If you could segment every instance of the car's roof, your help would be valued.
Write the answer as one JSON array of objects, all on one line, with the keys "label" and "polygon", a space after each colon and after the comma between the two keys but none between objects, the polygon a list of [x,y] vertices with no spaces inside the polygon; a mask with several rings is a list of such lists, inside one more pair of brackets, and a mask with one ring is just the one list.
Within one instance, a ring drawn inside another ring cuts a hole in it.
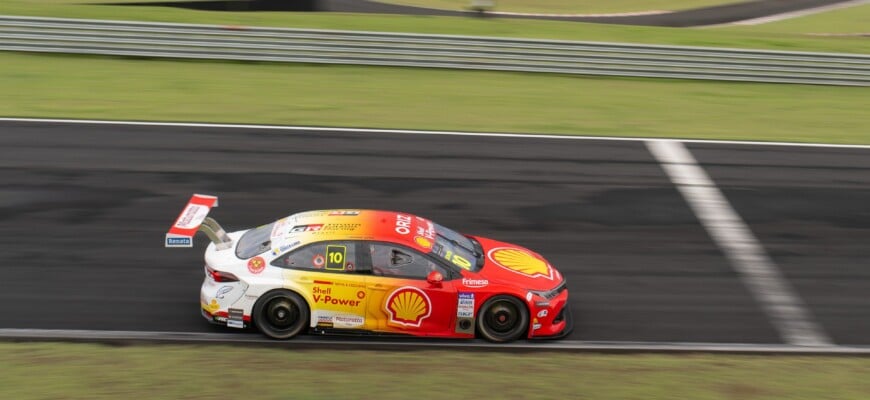
[{"label": "car's roof", "polygon": [[331,240],[368,240],[392,242],[404,245],[423,252],[428,252],[435,240],[435,228],[432,221],[407,213],[391,211],[348,209],[334,209],[301,212],[276,221],[272,229],[271,240],[274,247],[281,251],[310,243]]}]

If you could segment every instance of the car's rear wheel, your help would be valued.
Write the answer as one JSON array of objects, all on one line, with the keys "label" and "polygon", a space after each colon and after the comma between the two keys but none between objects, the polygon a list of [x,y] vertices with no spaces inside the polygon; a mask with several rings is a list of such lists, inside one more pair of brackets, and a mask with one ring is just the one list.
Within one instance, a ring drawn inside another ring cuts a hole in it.
[{"label": "car's rear wheel", "polygon": [[300,333],[309,324],[309,310],[305,301],[296,293],[286,290],[276,290],[263,295],[256,303],[254,309],[254,323],[261,332],[270,338],[279,339],[289,339]]},{"label": "car's rear wheel", "polygon": [[529,322],[529,315],[528,310],[524,303],[516,297],[504,295],[494,297],[488,301],[481,307],[477,321],[478,325],[478,331],[481,337],[492,342],[508,342],[516,340],[522,337],[526,333]]}]

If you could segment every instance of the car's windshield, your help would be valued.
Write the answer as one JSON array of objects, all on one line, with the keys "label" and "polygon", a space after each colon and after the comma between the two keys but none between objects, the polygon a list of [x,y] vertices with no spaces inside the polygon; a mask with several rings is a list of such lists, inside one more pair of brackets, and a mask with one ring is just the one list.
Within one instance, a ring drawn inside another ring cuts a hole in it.
[{"label": "car's windshield", "polygon": [[270,238],[274,223],[263,225],[248,231],[240,238],[236,250],[236,254],[239,259],[247,259],[270,249]]},{"label": "car's windshield", "polygon": [[452,264],[464,269],[471,271],[475,271],[479,270],[483,263],[480,245],[471,239],[461,234],[440,225],[434,223],[435,227],[436,239],[432,249],[432,253],[443,258]]}]

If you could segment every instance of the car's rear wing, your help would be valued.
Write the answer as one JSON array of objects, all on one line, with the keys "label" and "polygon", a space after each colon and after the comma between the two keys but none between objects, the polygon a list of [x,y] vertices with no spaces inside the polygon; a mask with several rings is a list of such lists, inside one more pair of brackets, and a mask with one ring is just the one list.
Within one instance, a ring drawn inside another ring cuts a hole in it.
[{"label": "car's rear wing", "polygon": [[204,232],[215,245],[217,250],[231,248],[233,242],[222,227],[212,218],[207,216],[212,207],[218,207],[218,198],[214,196],[198,194],[194,194],[180,214],[166,235],[165,240],[165,247],[193,247],[193,236],[199,231]]}]

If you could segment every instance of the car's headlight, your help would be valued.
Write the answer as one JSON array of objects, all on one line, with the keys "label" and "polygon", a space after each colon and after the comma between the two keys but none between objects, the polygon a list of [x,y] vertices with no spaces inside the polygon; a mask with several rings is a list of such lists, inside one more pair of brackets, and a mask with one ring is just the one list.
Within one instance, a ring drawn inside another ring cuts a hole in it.
[{"label": "car's headlight", "polygon": [[553,289],[544,291],[530,290],[530,292],[547,300],[550,300],[556,297],[563,291],[568,287],[565,279],[558,286]]}]

